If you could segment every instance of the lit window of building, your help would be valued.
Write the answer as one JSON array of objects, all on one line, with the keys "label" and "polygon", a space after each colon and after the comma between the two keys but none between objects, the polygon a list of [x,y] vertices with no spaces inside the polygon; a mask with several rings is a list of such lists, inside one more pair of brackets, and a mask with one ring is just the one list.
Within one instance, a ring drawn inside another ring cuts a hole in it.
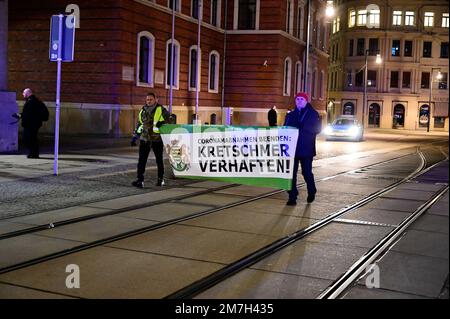
[{"label": "lit window of building", "polygon": [[349,14],[349,25],[348,25],[350,28],[355,26],[356,22],[356,12],[353,10],[351,10]]},{"label": "lit window of building", "polygon": [[402,25],[402,11],[393,11],[393,23],[391,24],[396,25]]},{"label": "lit window of building", "polygon": [[369,22],[368,26],[378,28],[380,25],[380,10],[378,10],[372,9],[374,10],[370,10],[369,15]]},{"label": "lit window of building", "polygon": [[427,27],[433,27],[434,25],[434,12],[425,12],[424,21],[424,26]]},{"label": "lit window of building", "polygon": [[406,11],[405,14],[405,25],[408,26],[414,26],[414,21],[415,13],[412,11]]},{"label": "lit window of building", "polygon": [[358,16],[357,25],[360,26],[366,25],[367,21],[367,10],[359,10],[358,12]]},{"label": "lit window of building", "polygon": [[449,28],[450,22],[450,20],[449,13],[443,13],[442,16],[442,24],[441,26],[445,28]]}]

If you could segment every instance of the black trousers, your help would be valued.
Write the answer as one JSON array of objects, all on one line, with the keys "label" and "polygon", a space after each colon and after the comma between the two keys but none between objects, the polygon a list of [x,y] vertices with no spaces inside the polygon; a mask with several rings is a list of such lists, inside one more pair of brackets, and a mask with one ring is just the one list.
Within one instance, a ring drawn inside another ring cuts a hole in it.
[{"label": "black trousers", "polygon": [[28,149],[29,151],[28,156],[36,157],[39,156],[39,149],[38,132],[39,128],[24,128],[23,131],[23,140],[24,144]]},{"label": "black trousers", "polygon": [[317,190],[315,186],[314,176],[312,172],[312,167],[313,157],[308,157],[306,158],[295,158],[294,163],[293,176],[292,187],[291,191],[288,191],[290,201],[291,200],[296,200],[299,193],[297,187],[297,175],[300,161],[302,172],[303,177],[307,185],[308,194],[315,194]]},{"label": "black trousers", "polygon": [[139,159],[137,167],[137,179],[140,181],[144,181],[144,176],[147,162],[150,151],[152,148],[156,159],[158,174],[159,179],[163,178],[164,174],[163,151],[163,142],[146,142],[141,140],[139,144]]}]

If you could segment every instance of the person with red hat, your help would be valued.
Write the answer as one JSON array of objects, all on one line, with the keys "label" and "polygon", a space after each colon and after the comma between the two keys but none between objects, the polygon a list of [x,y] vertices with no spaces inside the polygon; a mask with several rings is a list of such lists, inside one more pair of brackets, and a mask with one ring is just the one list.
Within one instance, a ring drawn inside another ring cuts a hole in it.
[{"label": "person with red hat", "polygon": [[309,96],[305,93],[301,92],[296,94],[295,100],[296,108],[291,112],[287,114],[284,125],[297,128],[299,131],[295,156],[293,174],[292,187],[290,191],[288,191],[289,199],[286,205],[293,206],[297,205],[297,198],[299,193],[297,187],[297,175],[300,161],[303,176],[306,183],[308,192],[307,201],[309,203],[313,202],[317,191],[315,185],[314,176],[312,172],[312,167],[313,157],[316,156],[316,137],[321,131],[321,120],[318,113],[309,102]]}]

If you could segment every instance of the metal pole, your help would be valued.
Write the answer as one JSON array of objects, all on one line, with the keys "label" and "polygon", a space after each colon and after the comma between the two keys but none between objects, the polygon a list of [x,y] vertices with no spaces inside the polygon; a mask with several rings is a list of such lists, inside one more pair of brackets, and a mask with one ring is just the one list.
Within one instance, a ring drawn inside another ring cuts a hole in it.
[{"label": "metal pole", "polygon": [[363,129],[365,126],[365,113],[366,107],[367,101],[366,103],[367,95],[367,73],[368,55],[368,51],[370,50],[366,50],[365,53],[365,57],[364,76],[364,85],[363,102],[362,117],[362,121]]},{"label": "metal pole", "polygon": [[201,71],[200,64],[201,60],[200,41],[201,28],[202,14],[201,10],[202,6],[202,0],[198,0],[198,4],[197,8],[198,12],[198,33],[197,37],[198,37],[197,51],[196,80],[196,94],[195,115],[195,120],[194,124],[198,124],[198,117],[199,95],[199,88],[201,80]]},{"label": "metal pole", "polygon": [[430,129],[431,113],[431,106],[432,92],[433,80],[433,76],[434,68],[431,69],[430,80],[430,89],[429,93],[428,116],[427,127],[427,131],[428,133]]},{"label": "metal pole", "polygon": [[58,164],[59,142],[59,130],[60,108],[60,101],[61,79],[62,53],[63,37],[62,35],[63,31],[63,17],[64,17],[61,13],[59,16],[58,45],[57,69],[57,78],[56,101],[55,124],[55,133],[54,156],[54,175],[58,177]]},{"label": "metal pole", "polygon": [[307,18],[307,28],[306,49],[305,59],[304,72],[304,83],[303,90],[306,94],[308,91],[307,92],[308,82],[308,72],[309,56],[310,36],[310,29],[311,9],[311,0],[307,0],[307,9],[308,13]]},{"label": "metal pole", "polygon": [[171,0],[172,2],[172,24],[171,45],[171,58],[170,65],[171,65],[169,77],[170,81],[169,96],[169,113],[172,113],[173,93],[173,84],[174,64],[174,42],[175,22],[175,10],[176,0]]},{"label": "metal pole", "polygon": [[223,111],[225,104],[225,78],[226,58],[227,37],[227,28],[228,2],[229,1],[225,0],[224,19],[224,43],[223,56],[222,77],[222,91],[221,102],[221,106],[222,124],[225,124],[226,122],[223,117],[224,113]]}]

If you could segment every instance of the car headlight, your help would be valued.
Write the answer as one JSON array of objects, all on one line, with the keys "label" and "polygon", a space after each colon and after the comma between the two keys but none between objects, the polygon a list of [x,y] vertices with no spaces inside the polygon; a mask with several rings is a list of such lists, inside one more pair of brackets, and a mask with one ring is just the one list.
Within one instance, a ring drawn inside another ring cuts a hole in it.
[{"label": "car headlight", "polygon": [[356,137],[359,133],[360,131],[359,127],[355,126],[352,126],[349,130],[349,134],[352,136]]},{"label": "car headlight", "polygon": [[333,129],[329,126],[327,126],[324,130],[324,134],[326,135],[330,135],[333,131]]}]

